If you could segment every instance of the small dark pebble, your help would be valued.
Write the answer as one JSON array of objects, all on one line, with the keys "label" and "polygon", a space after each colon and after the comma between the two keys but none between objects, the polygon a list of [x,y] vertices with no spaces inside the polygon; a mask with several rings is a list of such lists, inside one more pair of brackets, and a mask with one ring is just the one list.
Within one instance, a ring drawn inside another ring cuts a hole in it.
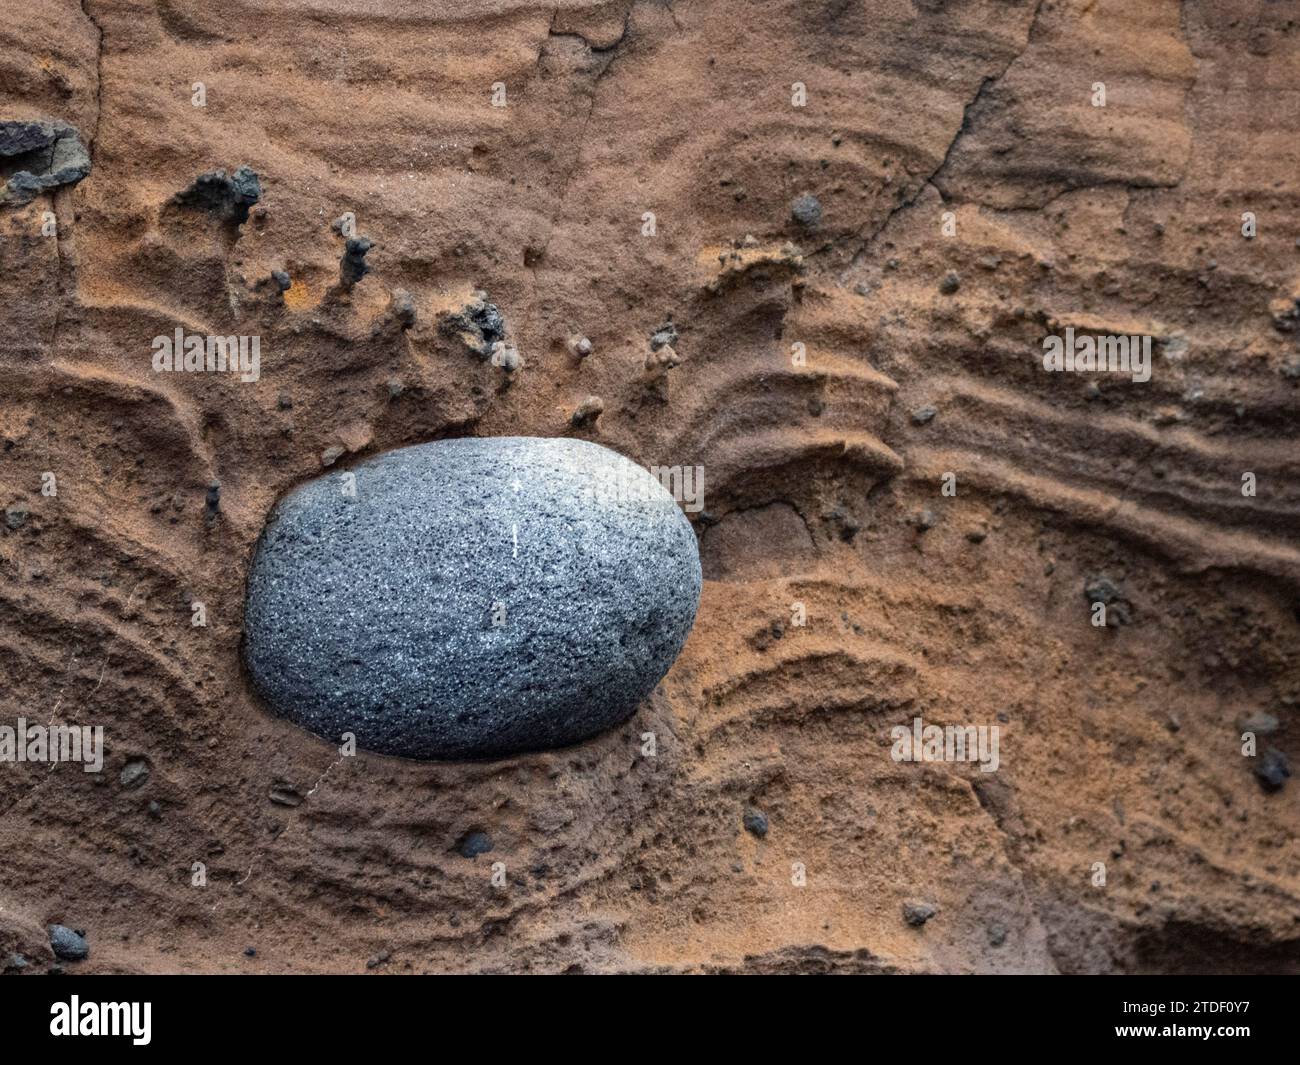
[{"label": "small dark pebble", "polygon": [[990,945],[996,948],[1001,946],[1005,943],[1008,933],[1007,928],[1001,922],[994,922],[988,928],[988,941]]},{"label": "small dark pebble", "polygon": [[942,280],[939,287],[941,293],[947,295],[955,294],[960,287],[960,278],[958,274],[954,272],[949,272]]},{"label": "small dark pebble", "polygon": [[270,277],[280,292],[287,291],[292,285],[292,280],[287,272],[280,270],[273,270]]},{"label": "small dark pebble", "polygon": [[1090,579],[1085,583],[1084,594],[1090,603],[1103,603],[1108,604],[1122,599],[1122,594],[1118,586],[1106,576],[1102,575]]},{"label": "small dark pebble", "polygon": [[1100,575],[1088,579],[1085,583],[1084,594],[1090,604],[1103,603],[1106,607],[1106,622],[1109,627],[1113,627],[1131,622],[1130,602],[1117,584],[1104,575]]},{"label": "small dark pebble", "polygon": [[820,222],[822,215],[822,208],[820,202],[810,194],[805,193],[793,200],[791,212],[792,216],[800,225],[810,228],[815,226]]},{"label": "small dark pebble", "polygon": [[852,543],[862,527],[856,518],[841,506],[837,506],[828,515],[829,521],[838,527],[838,535],[840,540],[846,543]]},{"label": "small dark pebble", "polygon": [[914,410],[911,415],[912,422],[917,425],[923,425],[928,423],[936,417],[938,411],[935,407],[927,405]]},{"label": "small dark pebble", "polygon": [[256,956],[257,951],[255,947],[250,946],[245,948],[244,953],[243,951],[245,957],[252,958]]},{"label": "small dark pebble", "polygon": [[[459,334],[475,353],[486,360],[491,356],[497,343],[505,340],[507,328],[504,318],[499,308],[488,300],[485,293],[476,292],[473,300],[457,313],[445,316],[439,327],[445,335],[454,336]],[[476,336],[477,344],[472,341]]]},{"label": "small dark pebble", "polygon": [[345,250],[340,260],[340,278],[343,285],[349,289],[369,273],[370,269],[365,257],[375,245],[373,241],[365,237],[357,237],[346,240]]},{"label": "small dark pebble", "polygon": [[756,809],[752,808],[746,810],[743,816],[743,827],[752,834],[760,838],[765,837],[769,828],[767,816],[763,812]]},{"label": "small dark pebble", "polygon": [[652,351],[657,351],[666,346],[675,346],[679,338],[678,330],[673,322],[669,321],[657,328],[650,338],[650,347]]},{"label": "small dark pebble", "polygon": [[489,835],[480,831],[467,833],[457,845],[457,850],[463,857],[472,859],[481,854],[489,852],[493,849],[493,843]]},{"label": "small dark pebble", "polygon": [[919,928],[937,914],[937,908],[929,903],[909,903],[903,905],[903,915],[906,922],[909,926]]},{"label": "small dark pebble", "polygon": [[1287,756],[1278,749],[1269,747],[1260,755],[1254,768],[1254,772],[1264,790],[1273,793],[1283,788],[1292,773]]},{"label": "small dark pebble", "polygon": [[71,961],[83,960],[89,956],[90,951],[85,936],[63,925],[51,925],[48,930],[50,945],[55,955],[61,959]]},{"label": "small dark pebble", "polygon": [[150,771],[147,761],[143,759],[131,759],[124,766],[119,775],[120,784],[124,787],[136,787],[143,784],[148,778]]}]

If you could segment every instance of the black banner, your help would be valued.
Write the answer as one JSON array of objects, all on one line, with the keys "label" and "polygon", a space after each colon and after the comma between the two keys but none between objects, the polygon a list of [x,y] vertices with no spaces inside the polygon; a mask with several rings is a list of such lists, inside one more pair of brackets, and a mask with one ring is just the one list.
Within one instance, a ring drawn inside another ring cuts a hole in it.
[{"label": "black banner", "polygon": [[[853,1008],[825,986],[785,977],[779,990],[769,982],[756,990],[766,1004],[749,1028],[743,1011],[713,987],[709,995],[692,983],[638,980],[634,990],[624,980],[585,981],[581,989],[506,977],[491,985],[448,977],[213,977],[29,976],[4,981],[0,1002],[9,1048],[57,1049],[60,1043],[88,1051],[111,1043],[128,1053],[201,1049],[210,1052],[280,1044],[299,1052],[369,1051],[401,1030],[425,1039],[431,1027],[483,1036],[486,1049],[507,1049],[515,1040],[535,1047],[538,1032],[555,1032],[560,1005],[617,1024],[620,1016],[645,1039],[660,1022],[676,1034],[727,1030],[726,1042],[770,1037],[774,1028],[797,1038],[826,1038],[840,1028],[881,1039],[916,1038],[933,1050],[947,1037],[958,1047],[981,1045],[1007,1049],[1131,1047],[1137,1053],[1205,1047],[1218,1054],[1295,1049],[1295,985],[1283,978],[1171,977],[878,977],[835,986],[840,994],[858,999]],[[464,997],[479,1007],[450,1006]],[[755,990],[734,988],[733,994],[755,994]],[[574,1016],[582,1031],[589,1024]]]}]

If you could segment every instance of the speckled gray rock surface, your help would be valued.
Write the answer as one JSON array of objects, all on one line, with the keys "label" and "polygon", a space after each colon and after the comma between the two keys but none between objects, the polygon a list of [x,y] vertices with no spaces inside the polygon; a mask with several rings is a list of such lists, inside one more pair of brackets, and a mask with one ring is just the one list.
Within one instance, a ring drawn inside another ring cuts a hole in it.
[{"label": "speckled gray rock surface", "polygon": [[433,442],[386,453],[349,471],[333,472],[300,486],[278,503],[259,542],[248,583],[244,652],[252,680],[273,711],[334,742],[350,731],[361,748],[425,760],[485,758],[573,744],[626,719],[666,672],[686,640],[699,602],[701,572],[694,532],[669,493],[647,471],[607,448],[577,439],[475,438]]}]

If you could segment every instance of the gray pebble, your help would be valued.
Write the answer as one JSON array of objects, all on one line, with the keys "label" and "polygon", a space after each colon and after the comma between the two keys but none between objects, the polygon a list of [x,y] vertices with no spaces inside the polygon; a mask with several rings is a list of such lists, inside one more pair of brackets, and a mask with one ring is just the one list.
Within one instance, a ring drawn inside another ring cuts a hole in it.
[{"label": "gray pebble", "polygon": [[493,849],[493,842],[487,833],[480,831],[475,831],[467,834],[460,840],[457,846],[457,850],[463,857],[471,859],[489,852]]},{"label": "gray pebble", "polygon": [[769,828],[767,816],[761,811],[750,807],[744,812],[743,819],[744,828],[752,834],[760,838],[765,837]]},{"label": "gray pebble", "polygon": [[1281,790],[1292,773],[1288,759],[1283,752],[1275,748],[1266,748],[1258,758],[1254,766],[1254,772],[1264,790],[1271,792]]},{"label": "gray pebble", "polygon": [[937,914],[937,909],[933,904],[910,902],[903,905],[903,915],[906,922],[909,926],[918,928],[922,926]]},{"label": "gray pebble", "polygon": [[523,366],[523,360],[517,349],[502,342],[491,355],[491,362],[504,370],[509,374],[513,374]]},{"label": "gray pebble", "polygon": [[1099,575],[1085,580],[1084,595],[1090,604],[1104,603],[1106,610],[1106,625],[1112,627],[1129,623],[1132,619],[1130,602],[1119,586],[1105,575]]},{"label": "gray pebble", "polygon": [[820,222],[822,215],[822,207],[817,198],[810,194],[806,193],[796,198],[792,204],[791,213],[794,220],[804,227],[811,228],[815,226]]},{"label": "gray pebble", "polygon": [[130,759],[120,772],[119,780],[122,786],[130,788],[143,784],[148,778],[150,771],[147,761],[143,759]]},{"label": "gray pebble", "polygon": [[650,339],[650,347],[652,351],[657,352],[662,348],[675,346],[679,338],[678,330],[673,322],[669,321],[656,329]]},{"label": "gray pebble", "polygon": [[83,960],[89,956],[89,946],[83,934],[61,925],[51,925],[48,930],[50,945],[55,955],[61,959],[71,961]]},{"label": "gray pebble", "polygon": [[337,476],[323,476],[298,487],[277,506],[260,540],[248,582],[244,650],[252,681],[273,711],[332,741],[351,731],[362,748],[423,759],[487,758],[575,744],[627,718],[661,679],[684,644],[700,598],[701,572],[694,531],[670,495],[649,473],[608,449],[577,439],[471,438],[432,442],[387,453],[355,467],[355,494],[344,495]]}]

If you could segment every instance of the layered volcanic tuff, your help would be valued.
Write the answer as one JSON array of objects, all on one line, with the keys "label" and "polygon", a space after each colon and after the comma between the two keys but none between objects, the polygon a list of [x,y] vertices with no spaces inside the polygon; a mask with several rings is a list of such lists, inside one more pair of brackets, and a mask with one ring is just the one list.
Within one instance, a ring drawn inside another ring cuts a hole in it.
[{"label": "layered volcanic tuff", "polygon": [[[1300,10],[1228,0],[975,0],[735,3],[270,0],[34,0],[0,21],[0,120],[75,129],[91,172],[0,209],[0,718],[104,726],[105,769],[0,763],[0,966],[52,967],[51,925],[84,932],[90,956],[57,963],[81,971],[363,971],[369,958],[391,971],[1295,972],[1300,966],[1300,818],[1297,807],[1300,598],[1300,304]],[[400,447],[452,437],[565,436],[599,443],[646,467],[705,467],[703,509],[690,512],[705,577],[697,621],[679,658],[629,720],[577,746],[480,763],[424,763],[339,750],[263,709],[240,662],[245,584],[265,515],[294,486]],[[1043,339],[1065,333],[1151,337],[1152,377],[1042,371]],[[891,729],[924,724],[1000,728],[1000,765],[892,759]],[[174,333],[260,341],[260,374],[152,371],[151,341]],[[175,202],[200,176],[246,166],[259,182],[246,222]],[[352,285],[340,273],[349,238],[371,245]]]}]

